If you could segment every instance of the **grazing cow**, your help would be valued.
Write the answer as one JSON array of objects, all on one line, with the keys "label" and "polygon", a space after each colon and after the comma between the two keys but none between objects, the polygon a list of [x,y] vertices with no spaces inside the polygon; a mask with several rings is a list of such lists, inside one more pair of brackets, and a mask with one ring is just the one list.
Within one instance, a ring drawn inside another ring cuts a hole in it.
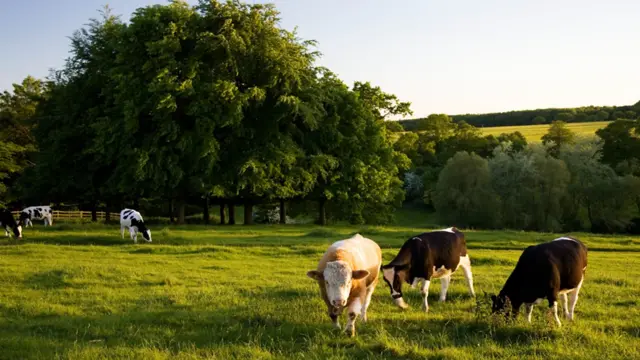
[{"label": "grazing cow", "polygon": [[470,260],[467,250],[464,234],[452,226],[451,228],[424,233],[411,238],[405,242],[396,257],[388,264],[382,267],[383,277],[390,289],[392,298],[397,306],[404,309],[409,306],[403,301],[402,284],[407,281],[413,289],[422,280],[421,292],[424,297],[422,309],[428,313],[429,307],[427,299],[429,286],[432,278],[441,278],[441,288],[440,301],[444,303],[453,272],[462,267],[471,296],[475,296]]},{"label": "grazing cow", "polygon": [[370,304],[372,295],[378,282],[378,274],[382,261],[380,248],[375,242],[358,234],[350,238],[333,243],[324,254],[319,262],[316,270],[308,271],[307,276],[313,279],[317,280],[322,297],[327,306],[329,316],[336,327],[340,328],[338,317],[346,307],[348,314],[348,321],[345,329],[348,336],[355,336],[355,323],[357,316],[361,314],[363,323],[367,321],[367,309]]},{"label": "grazing cow", "polygon": [[124,240],[124,236],[125,228],[128,228],[130,233],[131,239],[137,244],[137,234],[138,232],[142,233],[143,238],[148,242],[152,242],[150,230],[146,226],[141,215],[138,211],[131,209],[123,209],[120,214],[121,234]]},{"label": "grazing cow", "polygon": [[33,207],[28,207],[22,210],[19,219],[19,223],[24,225],[25,227],[29,226],[33,227],[32,222],[34,220],[44,220],[44,225],[47,226],[47,225],[52,226],[52,219],[53,215],[52,210],[50,206],[31,206]]},{"label": "grazing cow", "polygon": [[10,229],[17,238],[22,238],[22,228],[16,221],[13,216],[11,212],[5,209],[0,210],[0,227],[5,229],[5,233],[7,237],[11,237],[11,234]]},{"label": "grazing cow", "polygon": [[[527,247],[520,257],[513,271],[498,295],[492,295],[492,309],[493,313],[505,311],[508,317],[507,299],[510,303],[513,311],[513,319],[517,316],[522,303],[526,304],[527,319],[530,323],[533,305],[547,299],[549,306],[552,310],[557,324],[562,326],[557,313],[557,302],[559,294],[563,297],[565,316],[570,320],[574,320],[574,312],[581,286],[582,286],[587,265],[587,251],[586,246],[576,239],[571,237],[562,237],[549,242]],[[571,306],[568,308],[567,293],[571,293]]]}]

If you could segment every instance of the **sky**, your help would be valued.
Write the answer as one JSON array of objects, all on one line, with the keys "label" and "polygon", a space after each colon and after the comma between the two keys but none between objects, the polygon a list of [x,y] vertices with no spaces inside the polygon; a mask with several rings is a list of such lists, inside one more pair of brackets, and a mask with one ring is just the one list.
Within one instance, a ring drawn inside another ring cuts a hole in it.
[{"label": "sky", "polygon": [[[433,113],[464,114],[555,107],[571,107],[593,105],[630,105],[640,100],[640,48],[638,44],[640,4],[639,0],[411,0],[397,1],[381,0],[244,0],[249,3],[274,2],[281,13],[281,27],[291,30],[296,28],[300,37],[318,41],[317,48],[323,55],[318,64],[328,67],[349,85],[356,81],[368,81],[412,104],[413,117],[423,117]],[[126,21],[137,7],[167,1],[139,0],[8,0],[0,2],[0,90],[10,89],[12,83],[20,82],[25,76],[45,77],[51,68],[61,68],[69,50],[69,37],[107,4]]]}]

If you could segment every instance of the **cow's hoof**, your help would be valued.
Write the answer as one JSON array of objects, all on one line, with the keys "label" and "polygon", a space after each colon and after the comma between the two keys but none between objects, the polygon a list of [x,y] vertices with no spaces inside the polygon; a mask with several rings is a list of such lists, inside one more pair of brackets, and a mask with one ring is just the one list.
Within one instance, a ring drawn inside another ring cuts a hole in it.
[{"label": "cow's hoof", "polygon": [[355,328],[356,327],[348,327],[347,329],[346,327],[345,334],[349,337],[354,337],[356,335]]},{"label": "cow's hoof", "polygon": [[423,312],[428,313],[429,311],[429,307],[423,304],[422,306],[422,310]]}]

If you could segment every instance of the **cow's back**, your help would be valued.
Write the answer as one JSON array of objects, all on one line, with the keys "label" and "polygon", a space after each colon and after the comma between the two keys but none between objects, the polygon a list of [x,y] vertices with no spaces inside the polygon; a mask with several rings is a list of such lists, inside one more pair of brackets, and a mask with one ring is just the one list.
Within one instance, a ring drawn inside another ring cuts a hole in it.
[{"label": "cow's back", "polygon": [[429,266],[434,266],[437,268],[443,266],[448,269],[455,270],[460,262],[460,257],[467,255],[466,245],[463,233],[454,228],[441,230],[424,233],[417,236],[424,243],[425,259],[429,264]]},{"label": "cow's back", "polygon": [[356,233],[353,237],[333,243],[325,253],[318,265],[318,271],[323,271],[328,261],[342,260],[347,261],[351,264],[353,270],[367,270],[371,273],[367,278],[367,284],[371,283],[374,279],[377,279],[382,262],[381,250],[377,243]]}]

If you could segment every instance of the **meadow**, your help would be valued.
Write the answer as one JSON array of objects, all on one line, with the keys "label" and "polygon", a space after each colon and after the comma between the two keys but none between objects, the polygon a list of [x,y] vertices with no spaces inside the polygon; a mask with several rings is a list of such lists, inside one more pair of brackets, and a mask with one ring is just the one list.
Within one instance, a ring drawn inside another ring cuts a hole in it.
[{"label": "meadow", "polygon": [[[480,128],[483,135],[491,135],[498,136],[503,133],[511,133],[517,131],[521,132],[524,135],[528,142],[535,143],[541,142],[542,136],[546,134],[550,125],[548,124],[541,124],[539,125],[509,126],[489,127]],[[599,122],[567,123],[566,127],[580,137],[588,137],[595,136],[595,132],[600,129],[604,128],[611,122],[607,121],[602,121]]]},{"label": "meadow", "polygon": [[573,324],[562,317],[563,326],[557,329],[544,304],[535,307],[532,325],[521,316],[515,324],[506,324],[488,315],[489,301],[484,294],[498,292],[525,246],[553,239],[557,235],[514,231],[465,231],[473,268],[477,300],[469,297],[462,274],[454,274],[446,303],[438,303],[439,281],[431,283],[429,314],[421,313],[419,290],[405,287],[405,298],[411,307],[404,311],[393,306],[386,284],[381,280],[371,303],[368,323],[356,322],[357,336],[349,339],[331,326],[315,282],[305,276],[331,242],[358,232],[378,242],[383,249],[384,262],[389,261],[408,237],[434,227],[414,221],[411,226],[375,227],[291,225],[219,226],[152,226],[153,243],[132,244],[127,235],[121,240],[118,225],[58,223],[48,229],[39,224],[26,230],[23,241],[0,239],[0,359],[438,359],[545,358],[635,359],[640,358],[640,237],[575,234],[589,246],[589,264]]}]

